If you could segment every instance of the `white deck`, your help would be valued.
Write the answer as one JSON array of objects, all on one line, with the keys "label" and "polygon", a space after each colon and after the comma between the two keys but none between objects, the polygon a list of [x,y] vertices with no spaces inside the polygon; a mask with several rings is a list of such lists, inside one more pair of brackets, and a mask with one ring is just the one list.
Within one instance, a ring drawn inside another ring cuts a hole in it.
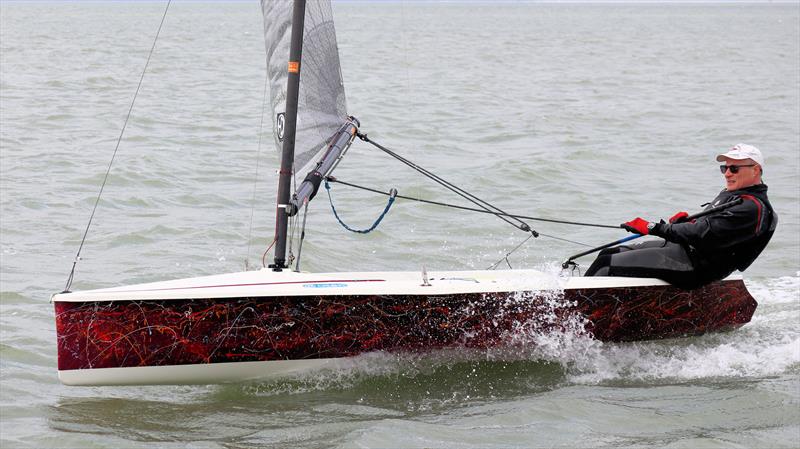
[{"label": "white deck", "polygon": [[324,295],[430,295],[551,290],[589,288],[629,287],[655,285],[667,285],[663,280],[645,278],[599,277],[560,277],[534,270],[451,271],[429,272],[427,276],[429,285],[424,285],[422,272],[352,272],[330,273],[301,273],[289,271],[275,272],[268,268],[257,271],[242,272],[158,282],[53,295],[53,302],[64,302],[192,299],[199,298],[256,297]]}]

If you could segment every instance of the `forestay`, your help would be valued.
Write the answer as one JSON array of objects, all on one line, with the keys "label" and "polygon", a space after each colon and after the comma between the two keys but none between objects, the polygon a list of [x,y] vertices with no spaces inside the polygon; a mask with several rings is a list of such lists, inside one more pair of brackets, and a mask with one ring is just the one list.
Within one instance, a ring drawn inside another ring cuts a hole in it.
[{"label": "forestay", "polygon": [[[303,175],[310,169],[318,154],[324,149],[329,138],[341,127],[347,116],[346,103],[331,5],[329,0],[315,0],[307,2],[305,10],[303,47],[295,144],[294,173]],[[262,0],[265,36],[274,140],[279,154],[282,146],[287,92],[287,63],[289,56],[293,1]]]}]

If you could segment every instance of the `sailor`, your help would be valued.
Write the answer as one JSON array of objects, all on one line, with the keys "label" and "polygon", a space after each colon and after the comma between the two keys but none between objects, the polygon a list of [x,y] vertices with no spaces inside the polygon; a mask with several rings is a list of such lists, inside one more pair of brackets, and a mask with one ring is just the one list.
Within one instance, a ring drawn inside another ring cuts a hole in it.
[{"label": "sailor", "polygon": [[707,204],[707,209],[742,198],[738,204],[689,222],[685,220],[689,215],[685,212],[677,212],[668,222],[650,222],[638,217],[621,225],[624,229],[636,234],[657,236],[664,239],[626,246],[619,246],[603,250],[587,271],[586,276],[615,276],[660,278],[681,288],[692,289],[726,277],[736,270],[743,271],[749,267],[767,245],[777,226],[778,218],[768,200],[767,187],[762,181],[765,160],[760,150],[753,146],[741,143],[716,157],[725,180],[725,188],[712,202]]}]

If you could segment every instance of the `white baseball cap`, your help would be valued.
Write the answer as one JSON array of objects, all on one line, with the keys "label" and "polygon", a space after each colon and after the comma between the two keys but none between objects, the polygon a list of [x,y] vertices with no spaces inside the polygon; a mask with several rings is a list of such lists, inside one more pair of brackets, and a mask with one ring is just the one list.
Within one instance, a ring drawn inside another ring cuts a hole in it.
[{"label": "white baseball cap", "polygon": [[739,143],[731,148],[725,153],[717,155],[716,160],[721,163],[726,158],[737,160],[751,159],[763,168],[764,166],[764,159],[760,150],[754,146],[742,143]]}]

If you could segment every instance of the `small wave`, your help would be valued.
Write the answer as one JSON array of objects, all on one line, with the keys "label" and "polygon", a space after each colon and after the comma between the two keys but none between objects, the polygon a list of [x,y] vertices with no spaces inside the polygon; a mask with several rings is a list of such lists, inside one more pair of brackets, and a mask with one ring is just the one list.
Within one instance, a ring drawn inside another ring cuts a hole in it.
[{"label": "small wave", "polygon": [[763,304],[779,304],[796,303],[800,304],[800,272],[795,276],[785,276],[777,278],[769,279],[763,282],[755,281],[746,281],[749,290],[753,296]]},{"label": "small wave", "polygon": [[0,291],[0,304],[5,305],[23,304],[27,304],[31,302],[31,299],[28,297],[19,293],[11,291]]},{"label": "small wave", "polygon": [[581,384],[641,382],[650,383],[677,382],[707,378],[744,378],[776,375],[787,372],[800,362],[800,339],[795,337],[782,338],[777,341],[753,341],[735,331],[720,343],[715,337],[699,338],[697,343],[683,348],[678,341],[614,345],[599,345],[593,351],[581,356],[582,366],[570,373],[570,381]]},{"label": "small wave", "polygon": [[564,370],[559,364],[532,360],[495,360],[484,351],[462,349],[432,350],[425,353],[396,353],[376,352],[336,361],[336,368],[327,368],[273,381],[223,387],[214,395],[230,399],[265,398],[282,401],[287,395],[294,402],[314,402],[321,392],[331,398],[339,398],[334,402],[368,404],[370,409],[357,412],[389,417],[383,409],[397,409],[397,404],[410,411],[424,412],[504,397],[526,395],[533,391],[551,390],[564,381]]},{"label": "small wave", "polygon": [[14,246],[8,245],[2,245],[0,252],[5,257],[12,256],[18,254],[19,251]]},{"label": "small wave", "polygon": [[44,121],[49,122],[59,122],[73,120],[74,116],[70,114],[66,114],[62,113],[63,114],[55,114],[47,115],[44,119]]},{"label": "small wave", "polygon": [[800,332],[797,328],[797,323],[800,319],[800,296],[797,291],[800,284],[800,278],[790,276],[771,279],[764,282],[748,282],[750,291],[761,303],[752,321],[740,329],[735,331],[692,338],[622,344],[602,344],[586,345],[587,350],[584,354],[566,351],[560,354],[561,362],[571,366],[570,380],[577,383],[634,382],[671,382],[707,378],[747,378],[778,375],[793,372],[800,364]]}]

